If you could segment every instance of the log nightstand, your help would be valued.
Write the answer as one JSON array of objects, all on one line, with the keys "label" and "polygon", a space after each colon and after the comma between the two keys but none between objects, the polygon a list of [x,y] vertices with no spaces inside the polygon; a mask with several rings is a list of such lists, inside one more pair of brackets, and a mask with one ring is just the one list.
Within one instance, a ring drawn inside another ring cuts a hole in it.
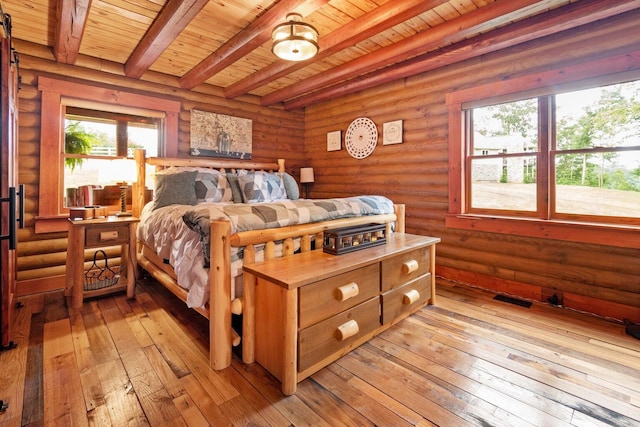
[{"label": "log nightstand", "polygon": [[[136,226],[140,219],[133,217],[107,217],[107,218],[84,220],[69,220],[69,228],[66,267],[66,280],[65,295],[71,295],[73,309],[82,307],[84,298],[103,295],[125,290],[128,297],[133,297],[135,289],[135,272],[137,261],[135,252],[136,240]],[[121,259],[119,279],[115,284],[97,289],[85,290],[85,249],[92,248],[102,248],[119,245],[121,249]]]}]

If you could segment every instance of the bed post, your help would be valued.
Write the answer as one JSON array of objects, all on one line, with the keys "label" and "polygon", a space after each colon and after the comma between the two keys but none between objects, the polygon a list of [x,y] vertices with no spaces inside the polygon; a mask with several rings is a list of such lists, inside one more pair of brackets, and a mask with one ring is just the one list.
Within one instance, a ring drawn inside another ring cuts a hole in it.
[{"label": "bed post", "polygon": [[394,204],[394,212],[396,215],[396,224],[395,231],[397,232],[404,233],[405,231],[405,204]]},{"label": "bed post", "polygon": [[230,247],[231,225],[229,220],[212,220],[210,230],[210,238],[211,256],[209,274],[210,291],[209,310],[210,336],[210,366],[216,370],[224,369],[231,364],[232,341],[231,324],[231,273],[230,268],[231,264]]},{"label": "bed post", "polygon": [[133,216],[139,218],[145,203],[146,181],[146,177],[145,170],[146,166],[145,151],[144,149],[136,149],[134,152],[134,157],[136,164],[137,179],[132,188],[132,210]]}]

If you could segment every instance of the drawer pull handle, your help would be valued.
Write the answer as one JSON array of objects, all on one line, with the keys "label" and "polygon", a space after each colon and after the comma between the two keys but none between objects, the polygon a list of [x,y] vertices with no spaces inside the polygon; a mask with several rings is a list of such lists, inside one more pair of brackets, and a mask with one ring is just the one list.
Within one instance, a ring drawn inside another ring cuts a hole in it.
[{"label": "drawer pull handle", "polygon": [[118,238],[118,231],[103,231],[105,232],[100,232],[99,237],[100,241],[117,240]]},{"label": "drawer pull handle", "polygon": [[418,270],[419,266],[419,262],[415,260],[411,260],[404,263],[403,262],[402,270],[404,274],[410,274]]},{"label": "drawer pull handle", "polygon": [[353,320],[350,320],[338,327],[336,331],[336,337],[339,341],[343,341],[359,333],[359,327],[357,321]]},{"label": "drawer pull handle", "polygon": [[406,305],[410,305],[414,303],[420,299],[420,294],[418,290],[413,289],[407,292],[403,295],[403,304]]},{"label": "drawer pull handle", "polygon": [[338,301],[343,302],[350,298],[357,296],[359,293],[359,288],[357,282],[352,282],[345,285],[341,286],[336,289],[336,298]]}]

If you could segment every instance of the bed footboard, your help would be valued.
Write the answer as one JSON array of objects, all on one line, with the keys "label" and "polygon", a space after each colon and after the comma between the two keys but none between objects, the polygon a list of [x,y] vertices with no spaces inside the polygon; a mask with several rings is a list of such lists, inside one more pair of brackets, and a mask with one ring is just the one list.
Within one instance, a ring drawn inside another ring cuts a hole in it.
[{"label": "bed footboard", "polygon": [[[211,242],[211,263],[209,272],[210,286],[209,314],[210,326],[210,366],[217,370],[230,366],[232,354],[232,346],[237,343],[238,335],[231,327],[232,306],[242,306],[232,311],[237,314],[242,313],[243,317],[242,358],[244,363],[253,363],[255,359],[255,338],[254,334],[255,312],[255,281],[245,280],[243,286],[244,296],[231,302],[231,247],[245,247],[244,256],[244,263],[255,262],[255,245],[264,244],[264,260],[274,259],[276,242],[283,242],[282,256],[290,256],[294,254],[294,239],[300,238],[300,251],[304,252],[312,249],[311,240],[322,241],[323,232],[329,229],[373,223],[387,224],[388,232],[395,222],[395,232],[404,232],[405,205],[394,205],[394,214],[349,218],[271,229],[253,231],[231,234],[231,223],[225,220],[216,220],[211,222],[210,236]],[[321,245],[317,245],[316,250],[322,250]]]}]

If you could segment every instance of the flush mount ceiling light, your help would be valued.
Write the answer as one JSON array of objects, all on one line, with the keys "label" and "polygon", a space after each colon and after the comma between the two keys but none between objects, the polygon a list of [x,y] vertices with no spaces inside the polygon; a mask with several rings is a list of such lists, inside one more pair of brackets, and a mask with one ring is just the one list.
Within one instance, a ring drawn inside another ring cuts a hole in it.
[{"label": "flush mount ceiling light", "polygon": [[278,57],[285,60],[294,61],[301,61],[314,57],[318,51],[319,47],[317,42],[318,38],[318,32],[314,27],[302,21],[302,16],[297,13],[289,13],[286,18],[288,22],[277,25],[273,30],[272,35],[272,52]]}]

